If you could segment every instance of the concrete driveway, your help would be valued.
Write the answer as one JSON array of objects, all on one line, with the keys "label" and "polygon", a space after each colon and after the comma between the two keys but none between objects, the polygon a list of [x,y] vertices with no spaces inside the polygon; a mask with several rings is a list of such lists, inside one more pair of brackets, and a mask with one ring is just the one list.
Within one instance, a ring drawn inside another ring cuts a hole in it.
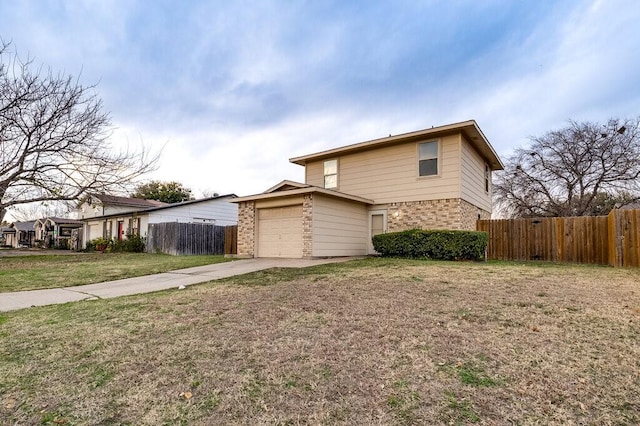
[{"label": "concrete driveway", "polygon": [[258,271],[277,267],[292,268],[300,268],[329,263],[344,262],[355,258],[348,257],[323,259],[280,259],[268,258],[248,259],[189,268],[158,274],[65,288],[0,293],[0,311],[8,311],[32,307],[86,300],[91,300],[146,293],[192,285],[209,281]]}]

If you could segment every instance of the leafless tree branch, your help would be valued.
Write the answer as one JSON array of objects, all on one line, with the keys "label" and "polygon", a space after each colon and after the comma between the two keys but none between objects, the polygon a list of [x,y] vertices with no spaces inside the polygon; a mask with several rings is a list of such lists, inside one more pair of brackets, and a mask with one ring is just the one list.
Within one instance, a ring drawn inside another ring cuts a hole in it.
[{"label": "leafless tree branch", "polygon": [[504,171],[498,174],[494,192],[499,205],[513,216],[522,217],[549,216],[575,216],[607,214],[610,210],[640,201],[640,118],[634,119],[611,119],[604,126],[596,123],[570,121],[567,127],[532,138],[529,148],[519,148],[507,159]]},{"label": "leafless tree branch", "polygon": [[8,44],[0,41],[0,221],[4,216],[8,207],[39,201],[68,201],[77,199],[83,194],[89,192],[100,192],[126,193],[131,190],[135,179],[144,174],[155,169],[160,154],[153,155],[143,148],[139,151],[115,151],[108,140],[112,129],[109,114],[104,111],[102,102],[95,93],[95,86],[82,86],[77,79],[40,68],[33,72],[32,60],[21,61],[16,54],[10,55]]}]

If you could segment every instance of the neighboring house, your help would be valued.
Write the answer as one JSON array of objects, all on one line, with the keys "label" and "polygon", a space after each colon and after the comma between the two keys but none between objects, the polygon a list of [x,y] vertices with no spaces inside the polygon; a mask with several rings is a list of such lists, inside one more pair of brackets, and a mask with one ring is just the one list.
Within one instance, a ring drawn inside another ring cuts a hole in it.
[{"label": "neighboring house", "polygon": [[32,247],[34,244],[36,239],[36,235],[34,227],[35,221],[25,221],[23,222],[15,222],[2,230],[5,238],[5,245],[15,248],[26,247]]},{"label": "neighboring house", "polygon": [[77,220],[65,218],[49,217],[48,218],[38,219],[35,223],[33,227],[35,231],[36,240],[44,241],[43,242],[44,247],[51,248],[72,248],[71,242],[73,230],[83,228],[84,222]]},{"label": "neighboring house", "polygon": [[89,218],[116,214],[156,207],[167,206],[169,204],[155,200],[149,200],[127,197],[116,196],[101,194],[90,194],[83,200],[76,210],[75,215],[77,219],[85,219]]},{"label": "neighboring house", "polygon": [[503,164],[474,120],[463,122],[355,144],[290,159],[292,163],[305,166],[305,183],[284,181],[260,194],[237,198],[232,201],[239,204],[238,237],[238,255],[246,257],[306,257],[346,256],[374,254],[371,238],[376,234],[413,228],[475,230],[477,219],[490,219],[492,211],[492,171],[503,169]]},{"label": "neighboring house", "polygon": [[87,242],[100,237],[108,239],[113,238],[119,240],[124,238],[128,235],[134,234],[146,237],[149,223],[175,222],[188,223],[207,223],[222,226],[233,225],[237,224],[238,206],[229,202],[236,197],[235,193],[220,196],[169,204],[164,203],[160,206],[142,208],[111,214],[92,217],[82,219],[85,225],[82,241],[84,246]]}]

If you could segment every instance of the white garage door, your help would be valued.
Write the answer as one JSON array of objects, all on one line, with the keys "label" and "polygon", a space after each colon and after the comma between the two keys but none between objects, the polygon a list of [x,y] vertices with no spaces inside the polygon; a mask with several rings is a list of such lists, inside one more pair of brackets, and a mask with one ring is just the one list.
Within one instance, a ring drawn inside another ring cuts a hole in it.
[{"label": "white garage door", "polygon": [[302,205],[291,206],[265,209],[259,209],[258,236],[258,257],[285,257],[298,258],[302,257],[303,246],[302,241]]}]

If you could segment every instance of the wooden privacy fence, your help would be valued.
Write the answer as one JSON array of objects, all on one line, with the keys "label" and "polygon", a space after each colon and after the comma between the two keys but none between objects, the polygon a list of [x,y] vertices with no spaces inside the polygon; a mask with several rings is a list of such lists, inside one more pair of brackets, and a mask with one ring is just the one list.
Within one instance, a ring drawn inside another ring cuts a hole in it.
[{"label": "wooden privacy fence", "polygon": [[[235,228],[237,234],[237,226],[230,227],[211,225],[213,224],[166,222],[168,223],[161,223],[149,224],[148,228],[146,246],[146,251],[152,253],[165,253],[175,255],[220,254],[235,254],[237,251],[237,245],[230,243],[227,248],[227,241],[226,237],[228,228]],[[233,238],[238,239],[234,234]]]},{"label": "wooden privacy fence", "polygon": [[478,220],[476,230],[487,232],[489,236],[486,258],[494,260],[544,260],[548,261],[605,264],[618,267],[623,266],[640,267],[640,210],[613,210],[608,216],[513,219],[505,220]]},{"label": "wooden privacy fence", "polygon": [[224,250],[224,254],[237,254],[237,247],[238,225],[233,225],[225,227]]}]

